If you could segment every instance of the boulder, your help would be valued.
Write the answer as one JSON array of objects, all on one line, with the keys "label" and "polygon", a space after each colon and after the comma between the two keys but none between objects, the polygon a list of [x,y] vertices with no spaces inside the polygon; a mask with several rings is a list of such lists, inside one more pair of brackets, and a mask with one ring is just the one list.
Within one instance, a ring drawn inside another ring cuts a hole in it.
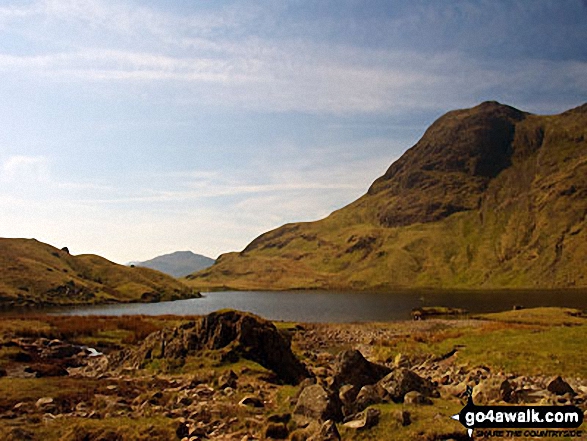
[{"label": "boulder", "polygon": [[428,380],[421,377],[409,369],[401,368],[393,371],[380,380],[377,385],[380,395],[383,399],[390,399],[395,402],[402,402],[406,393],[411,391],[415,391],[419,392],[425,396],[429,396],[436,395],[436,391],[434,385]]},{"label": "boulder", "polygon": [[357,430],[366,430],[376,426],[379,422],[380,417],[381,413],[379,409],[369,408],[356,415],[354,419],[344,424],[344,428],[345,427]]},{"label": "boulder", "polygon": [[339,390],[338,395],[342,405],[342,411],[345,416],[350,414],[354,412],[354,404],[358,391],[356,387],[351,385],[343,385]]},{"label": "boulder", "polygon": [[282,413],[278,414],[274,414],[267,417],[267,422],[272,423],[279,423],[288,424],[291,419],[291,414],[289,413]]},{"label": "boulder", "polygon": [[356,397],[354,408],[357,411],[361,411],[372,405],[379,404],[382,400],[377,387],[371,385],[363,386]]},{"label": "boulder", "polygon": [[559,376],[558,376],[547,384],[547,390],[552,393],[559,396],[564,395],[568,393],[572,396],[576,396],[576,393],[569,384],[565,381]]},{"label": "boulder", "polygon": [[347,384],[355,386],[358,389],[366,385],[371,385],[376,383],[391,371],[388,367],[370,362],[364,358],[362,354],[357,350],[346,350],[339,354],[335,368],[333,383],[334,387],[338,388],[343,385]]},{"label": "boulder", "polygon": [[326,420],[322,425],[317,433],[310,437],[307,441],[340,441],[341,439],[340,433],[339,433],[335,423],[333,420]]},{"label": "boulder", "polygon": [[251,360],[274,372],[282,382],[296,384],[310,376],[306,367],[296,357],[291,350],[290,343],[271,322],[249,313],[230,310],[223,310],[208,315],[175,328],[158,331],[148,336],[138,349],[128,348],[110,357],[110,363],[112,368],[140,368],[153,359],[174,359],[181,363],[187,355],[192,355],[204,350],[220,351],[225,361],[236,361],[240,356]]},{"label": "boulder", "polygon": [[304,417],[320,421],[325,421],[330,419],[336,421],[342,420],[341,402],[336,394],[329,393],[320,385],[316,385],[307,386],[301,393],[294,409],[294,415],[298,415]]},{"label": "boulder", "polygon": [[284,423],[279,423],[269,422],[265,428],[264,433],[265,439],[269,438],[270,439],[286,439],[289,435],[289,431]]},{"label": "boulder", "polygon": [[488,404],[502,401],[505,402],[511,402],[512,396],[513,388],[507,378],[500,376],[494,376],[496,377],[491,377],[481,382],[473,388],[472,397],[475,404]]},{"label": "boulder", "polygon": [[404,395],[404,404],[409,405],[429,405],[433,404],[432,400],[419,392],[415,391],[410,391]]},{"label": "boulder", "polygon": [[392,418],[398,422],[403,426],[407,426],[411,424],[411,415],[409,411],[401,410],[396,410],[391,413]]},{"label": "boulder", "polygon": [[250,406],[258,408],[264,407],[264,401],[259,398],[253,395],[248,395],[246,396],[240,400],[238,404],[241,406]]}]

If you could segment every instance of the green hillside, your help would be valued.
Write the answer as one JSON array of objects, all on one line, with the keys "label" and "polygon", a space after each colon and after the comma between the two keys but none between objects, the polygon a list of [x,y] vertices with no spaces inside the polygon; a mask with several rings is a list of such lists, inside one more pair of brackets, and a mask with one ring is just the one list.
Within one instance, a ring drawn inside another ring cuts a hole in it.
[{"label": "green hillside", "polygon": [[0,239],[0,306],[89,304],[111,302],[146,302],[194,297],[198,295],[194,290],[173,278],[160,272],[145,268],[131,268],[116,264],[96,255],[73,255],[33,239]]},{"label": "green hillside", "polygon": [[420,141],[389,167],[386,173],[376,180],[364,196],[320,221],[285,225],[258,237],[241,252],[222,255],[213,267],[187,277],[189,284],[200,288],[273,289],[305,288],[362,289],[400,287],[476,288],[559,288],[587,286],[587,132],[587,104],[555,116],[537,116],[494,102],[487,102],[473,108],[449,112],[432,124]]}]

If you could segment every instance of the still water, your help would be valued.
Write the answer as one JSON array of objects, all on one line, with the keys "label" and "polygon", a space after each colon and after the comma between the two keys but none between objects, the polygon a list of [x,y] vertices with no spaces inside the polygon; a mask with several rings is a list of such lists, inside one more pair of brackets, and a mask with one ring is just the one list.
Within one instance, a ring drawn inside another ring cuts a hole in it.
[{"label": "still water", "polygon": [[411,291],[381,292],[283,291],[277,292],[255,291],[235,291],[203,293],[204,298],[147,304],[133,304],[72,307],[48,311],[54,313],[72,315],[133,315],[137,314],[152,315],[170,314],[179,315],[200,315],[226,308],[236,309],[251,312],[272,320],[308,322],[334,322],[389,321],[409,319],[411,309],[422,306],[445,306],[465,308],[471,313],[493,312],[509,310],[515,305],[521,305],[525,307],[556,306],[587,309],[587,290],[510,290],[492,291],[412,290]]}]

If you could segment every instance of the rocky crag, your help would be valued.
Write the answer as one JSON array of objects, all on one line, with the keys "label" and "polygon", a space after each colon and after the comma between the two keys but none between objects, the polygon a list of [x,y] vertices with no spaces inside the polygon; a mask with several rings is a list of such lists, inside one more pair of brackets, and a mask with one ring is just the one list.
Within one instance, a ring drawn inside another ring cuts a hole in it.
[{"label": "rocky crag", "polygon": [[473,288],[566,288],[587,286],[587,275],[583,263],[587,258],[587,181],[587,104],[551,117],[534,115],[494,102],[485,102],[473,108],[449,112],[433,123],[420,140],[375,181],[363,197],[317,222],[289,224],[259,236],[241,252],[222,255],[213,267],[188,277],[190,284],[202,287],[251,289],[330,288],[360,289],[406,287]]}]

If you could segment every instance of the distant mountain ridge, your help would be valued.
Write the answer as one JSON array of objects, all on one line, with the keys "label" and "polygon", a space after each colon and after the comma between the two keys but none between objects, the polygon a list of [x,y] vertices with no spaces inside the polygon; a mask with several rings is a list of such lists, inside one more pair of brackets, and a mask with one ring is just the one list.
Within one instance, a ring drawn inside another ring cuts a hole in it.
[{"label": "distant mountain ridge", "polygon": [[143,262],[130,262],[136,266],[145,267],[157,270],[177,278],[185,277],[190,274],[207,268],[211,266],[215,263],[214,259],[188,251],[178,251],[172,253],[159,256]]},{"label": "distant mountain ridge", "polygon": [[124,302],[149,302],[199,297],[199,293],[170,276],[147,268],[131,268],[114,263],[96,255],[71,255],[67,248],[59,249],[33,239],[12,239],[0,238],[0,307],[23,306],[35,306],[89,304]]},{"label": "distant mountain ridge", "polygon": [[495,102],[486,102],[472,108],[448,112],[433,123],[418,142],[389,167],[384,175],[376,179],[365,195],[347,206],[316,222],[288,224],[259,236],[241,252],[222,255],[211,268],[189,276],[190,284],[201,288],[266,289],[327,288],[332,289],[384,289],[402,287],[469,288],[560,288],[587,287],[587,165],[587,104],[556,115],[535,115]]}]

